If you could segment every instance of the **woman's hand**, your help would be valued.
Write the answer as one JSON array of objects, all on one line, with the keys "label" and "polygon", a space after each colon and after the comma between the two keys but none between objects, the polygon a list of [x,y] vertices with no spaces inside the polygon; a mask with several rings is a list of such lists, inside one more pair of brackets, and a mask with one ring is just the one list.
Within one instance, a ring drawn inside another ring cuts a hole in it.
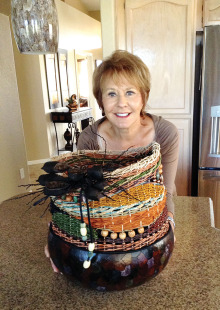
[{"label": "woman's hand", "polygon": [[44,250],[46,257],[50,259],[51,265],[53,269],[54,272],[59,273],[60,273],[59,269],[56,267],[51,258],[50,255],[48,247],[48,245],[46,245],[44,249]]},{"label": "woman's hand", "polygon": [[[173,214],[170,212],[168,212],[168,220],[170,224],[173,231],[173,234],[175,229],[175,224]],[[176,238],[174,233],[174,244],[176,242]]]}]

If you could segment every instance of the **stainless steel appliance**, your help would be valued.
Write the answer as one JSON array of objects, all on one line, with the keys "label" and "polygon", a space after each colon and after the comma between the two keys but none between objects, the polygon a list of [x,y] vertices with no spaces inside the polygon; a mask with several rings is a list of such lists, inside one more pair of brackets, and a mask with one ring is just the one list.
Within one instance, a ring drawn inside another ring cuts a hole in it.
[{"label": "stainless steel appliance", "polygon": [[199,160],[198,183],[198,196],[204,196],[209,197],[213,200],[214,213],[215,227],[220,229],[220,25],[215,25],[213,26],[208,26],[204,28],[203,49],[202,72],[201,110],[200,131]]}]

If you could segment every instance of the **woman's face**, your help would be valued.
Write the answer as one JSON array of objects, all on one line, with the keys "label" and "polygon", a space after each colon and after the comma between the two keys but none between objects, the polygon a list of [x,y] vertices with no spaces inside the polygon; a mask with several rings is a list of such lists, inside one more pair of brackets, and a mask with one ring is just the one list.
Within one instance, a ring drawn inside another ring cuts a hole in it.
[{"label": "woman's face", "polygon": [[120,79],[119,83],[114,82],[113,77],[107,76],[104,80],[102,84],[102,101],[104,109],[105,115],[112,125],[119,129],[127,129],[132,128],[132,126],[136,124],[140,124],[141,117],[140,115],[143,105],[141,93],[137,87],[133,85],[124,77]]}]

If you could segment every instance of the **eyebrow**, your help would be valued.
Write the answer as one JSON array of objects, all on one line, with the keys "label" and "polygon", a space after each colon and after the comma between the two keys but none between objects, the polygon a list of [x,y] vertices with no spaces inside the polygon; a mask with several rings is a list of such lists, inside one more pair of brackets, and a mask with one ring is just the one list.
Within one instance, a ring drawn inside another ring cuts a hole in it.
[{"label": "eyebrow", "polygon": [[[128,87],[124,90],[127,91],[133,89],[137,90],[138,89],[134,86],[129,86],[131,87]],[[118,90],[115,88],[105,88],[107,89],[102,89],[106,91],[111,90]]]}]

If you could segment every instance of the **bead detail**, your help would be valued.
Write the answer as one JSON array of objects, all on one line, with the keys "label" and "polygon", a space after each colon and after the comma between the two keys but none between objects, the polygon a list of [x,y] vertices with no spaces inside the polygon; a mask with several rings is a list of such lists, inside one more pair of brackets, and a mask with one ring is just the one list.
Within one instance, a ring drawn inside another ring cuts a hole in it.
[{"label": "bead detail", "polygon": [[87,229],[85,228],[80,228],[80,232],[82,236],[86,236],[87,234]]},{"label": "bead detail", "polygon": [[93,251],[95,248],[95,243],[89,243],[88,245],[88,249],[90,252],[94,252]]},{"label": "bead detail", "polygon": [[138,233],[142,234],[143,232],[144,234],[144,227],[140,227],[139,229],[138,227]]},{"label": "bead detail", "polygon": [[90,267],[91,263],[91,261],[90,260],[86,260],[87,261],[84,261],[83,266],[86,270],[87,269]]},{"label": "bead detail", "polygon": [[109,232],[107,231],[109,230],[103,230],[102,229],[101,234],[103,237],[107,237]]},{"label": "bead detail", "polygon": [[126,233],[125,232],[121,232],[119,235],[119,237],[122,241],[123,240],[126,238]]},{"label": "bead detail", "polygon": [[82,236],[82,241],[86,241],[87,240],[87,236]]},{"label": "bead detail", "polygon": [[110,234],[110,236],[113,240],[117,238],[118,237],[117,233],[113,232]]},{"label": "bead detail", "polygon": [[133,238],[135,236],[135,232],[136,231],[132,230],[128,232],[128,236],[131,238]]},{"label": "bead detail", "polygon": [[66,195],[66,199],[64,199],[68,202],[71,202],[72,200],[72,196],[70,195]]}]

